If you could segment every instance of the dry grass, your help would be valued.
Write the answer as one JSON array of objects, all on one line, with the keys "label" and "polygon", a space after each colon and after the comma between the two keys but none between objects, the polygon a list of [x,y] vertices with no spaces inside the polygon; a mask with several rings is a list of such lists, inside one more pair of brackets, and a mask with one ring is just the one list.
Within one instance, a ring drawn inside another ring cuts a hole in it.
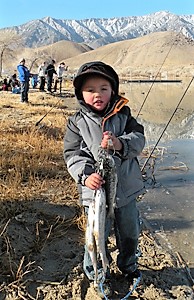
[{"label": "dry grass", "polygon": [[[0,112],[0,133],[1,137],[0,146],[0,216],[1,220],[0,225],[0,251],[1,255],[0,264],[0,296],[5,295],[11,299],[34,299],[27,289],[29,281],[30,274],[36,272],[40,268],[31,257],[36,253],[43,253],[50,243],[60,239],[66,239],[67,232],[73,228],[78,228],[83,229],[84,219],[81,210],[77,203],[78,196],[76,187],[67,171],[63,157],[63,140],[67,119],[71,112],[65,110],[66,106],[63,102],[68,101],[65,97],[54,97],[36,92],[31,91],[29,95],[30,101],[30,105],[24,105],[19,102],[20,95],[15,95],[8,93],[1,93]],[[74,217],[70,218],[67,216],[57,215],[53,210],[59,207],[59,211],[64,206],[73,207],[75,212]],[[18,233],[18,243],[12,238],[17,232],[13,233],[16,225],[21,227]],[[27,234],[32,237],[31,243],[26,241],[23,230],[27,230]],[[46,114],[47,114],[37,127],[36,123]],[[39,205],[40,209],[35,211],[33,204]],[[31,216],[35,216],[33,222],[33,226],[29,225],[31,221]],[[45,202],[47,206],[41,210]]]},{"label": "dry grass", "polygon": [[[55,107],[56,99],[49,98],[44,101],[36,100],[34,96],[32,105],[20,107],[22,104],[13,101],[8,106],[6,98],[1,100],[1,106],[2,114],[0,130],[1,137],[0,176],[1,200],[8,200],[31,199],[38,196],[40,197],[43,192],[60,185],[63,181],[67,182],[70,178],[65,167],[63,156],[63,138],[67,117],[64,112],[63,108],[59,109],[60,105]],[[39,126],[35,126],[36,122],[54,106],[54,107]]]}]

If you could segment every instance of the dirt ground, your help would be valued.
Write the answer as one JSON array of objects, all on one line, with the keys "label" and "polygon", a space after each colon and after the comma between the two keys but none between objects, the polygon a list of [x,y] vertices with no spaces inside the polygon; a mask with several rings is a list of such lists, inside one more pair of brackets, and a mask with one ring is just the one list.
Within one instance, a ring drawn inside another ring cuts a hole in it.
[{"label": "dirt ground", "polygon": [[[18,213],[7,224],[1,239],[1,253],[2,265],[7,268],[1,271],[1,299],[89,299],[100,299],[96,294],[93,287],[84,275],[82,270],[83,250],[83,234],[72,221],[72,218],[76,216],[76,208],[56,203],[47,203],[39,201],[35,201],[29,204],[21,203],[20,205],[16,204]],[[130,298],[135,299],[192,299],[193,295],[191,287],[186,275],[184,267],[180,265],[178,260],[170,254],[168,250],[163,248],[149,230],[143,227],[140,239],[140,249],[142,254],[139,259],[139,267],[142,272],[142,279],[140,284]],[[115,247],[115,243],[114,236],[112,236],[109,243],[109,247],[113,258],[113,262],[111,266],[111,279],[113,291],[113,295],[110,299],[122,299],[128,292],[129,288],[127,283],[117,269],[115,262],[117,251]],[[15,262],[17,265],[17,273],[14,281],[11,277],[9,262],[9,257],[6,257],[6,251],[5,236],[14,252]],[[4,283],[10,280],[9,284]]]},{"label": "dirt ground", "polygon": [[[0,229],[0,299],[12,300],[29,299],[59,300],[63,299],[74,300],[95,300],[99,299],[94,290],[92,285],[83,274],[82,266],[84,241],[84,219],[81,208],[78,204],[77,195],[74,191],[75,187],[72,181],[71,186],[67,186],[67,181],[61,179],[57,190],[51,187],[44,195],[32,200],[27,199],[19,201],[0,201],[1,220]],[[142,272],[142,278],[140,284],[128,299],[156,300],[174,299],[183,300],[194,299],[193,284],[189,278],[187,265],[182,258],[171,252],[155,234],[150,227],[146,219],[143,219],[142,229],[139,241],[139,246],[141,253],[139,260],[139,268]],[[26,114],[24,109],[18,109],[19,95],[1,93],[0,97],[4,100],[0,105],[0,114],[1,122],[8,118],[14,119],[18,127],[23,122],[28,123],[31,116]],[[109,248],[113,261],[111,265],[112,300],[121,299],[126,295],[131,287],[122,276],[116,266],[117,251],[113,234],[109,240]],[[64,113],[76,108],[76,100],[72,97],[64,97],[62,105],[57,104],[58,98],[53,96],[53,105],[56,105],[56,115],[58,110]],[[34,98],[41,105],[41,101],[48,97],[34,92],[30,96],[30,103],[27,108],[33,107]],[[45,105],[47,112],[51,109]]]}]

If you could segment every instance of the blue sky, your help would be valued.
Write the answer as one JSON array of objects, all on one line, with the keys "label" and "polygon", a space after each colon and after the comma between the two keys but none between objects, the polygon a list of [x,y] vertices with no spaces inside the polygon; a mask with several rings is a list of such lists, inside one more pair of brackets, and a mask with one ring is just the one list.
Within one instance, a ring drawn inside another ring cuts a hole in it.
[{"label": "blue sky", "polygon": [[31,0],[33,1],[25,0],[10,0],[8,1],[1,1],[0,8],[0,28],[8,27],[16,25],[20,25],[32,20],[39,19],[48,16],[58,19],[77,19],[75,20],[90,18],[106,18],[132,16],[138,16],[152,13],[163,10],[166,10],[179,15],[186,14],[194,14],[194,0],[121,0],[81,0]]}]

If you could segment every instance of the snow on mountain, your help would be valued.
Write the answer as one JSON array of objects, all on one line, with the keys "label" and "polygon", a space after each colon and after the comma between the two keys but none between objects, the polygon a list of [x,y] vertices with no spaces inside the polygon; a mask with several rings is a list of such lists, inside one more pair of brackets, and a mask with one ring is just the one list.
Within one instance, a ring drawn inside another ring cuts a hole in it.
[{"label": "snow on mountain", "polygon": [[85,43],[94,48],[118,41],[121,41],[146,35],[153,32],[166,31],[171,31],[180,32],[189,38],[194,39],[194,15],[176,15],[166,11],[162,11],[142,16],[135,16],[115,18],[95,18],[80,20],[75,20],[57,19],[49,17],[28,22],[19,26],[10,27],[9,29],[13,29],[23,36],[24,44],[27,47],[37,47],[50,44],[62,40],[66,40],[81,43]]}]

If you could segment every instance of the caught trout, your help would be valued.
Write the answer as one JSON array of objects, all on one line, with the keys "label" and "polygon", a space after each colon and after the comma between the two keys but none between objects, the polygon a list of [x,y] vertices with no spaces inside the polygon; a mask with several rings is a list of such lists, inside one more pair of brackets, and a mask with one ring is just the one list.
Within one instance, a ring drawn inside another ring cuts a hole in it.
[{"label": "caught trout", "polygon": [[102,176],[105,181],[105,185],[104,185],[106,196],[107,216],[109,218],[114,218],[114,211],[116,195],[117,185],[117,181],[118,181],[116,169],[115,162],[112,156],[104,149],[100,147],[99,149],[97,165],[97,172]]},{"label": "caught trout", "polygon": [[98,286],[98,271],[97,267],[98,259],[100,258],[102,262],[103,272],[102,277],[100,280],[105,278],[105,277],[109,264],[108,260],[106,256],[105,237],[105,233],[106,211],[106,197],[104,189],[101,188],[95,192],[95,198],[91,202],[89,206],[88,215],[88,221],[86,231],[86,244],[92,263],[94,270],[94,284]]},{"label": "caught trout", "polygon": [[105,185],[95,192],[95,195],[89,206],[88,215],[88,221],[86,231],[86,245],[93,265],[95,277],[94,282],[96,286],[98,283],[98,271],[97,264],[99,258],[102,262],[104,280],[109,264],[106,254],[106,250],[105,231],[106,218],[114,218],[114,210],[116,194],[117,180],[117,175],[114,160],[110,154],[104,149],[100,147],[98,155],[97,168],[97,172],[103,177],[105,181]]}]

